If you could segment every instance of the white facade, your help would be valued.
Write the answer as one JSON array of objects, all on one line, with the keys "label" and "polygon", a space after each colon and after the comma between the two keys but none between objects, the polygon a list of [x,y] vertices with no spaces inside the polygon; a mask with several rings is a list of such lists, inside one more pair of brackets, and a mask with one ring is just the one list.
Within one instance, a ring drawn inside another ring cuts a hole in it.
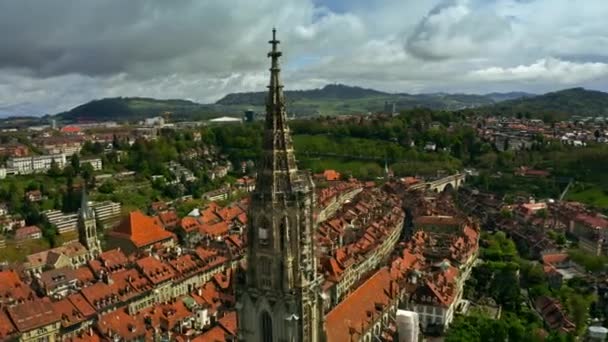
[{"label": "white facade", "polygon": [[46,171],[50,169],[53,161],[55,161],[60,169],[66,165],[66,155],[62,153],[60,154],[53,154],[38,156],[23,157],[9,158],[7,162],[7,167],[10,168],[15,169],[17,173],[22,174],[26,174]]},{"label": "white facade", "polygon": [[121,212],[122,208],[120,203],[116,202],[108,201],[102,202],[94,202],[90,204],[98,220],[99,220],[105,224],[111,223],[120,219]]},{"label": "white facade", "polygon": [[102,170],[103,166],[101,158],[86,158],[88,159],[84,159],[80,160],[80,165],[81,167],[86,164],[92,164],[90,165],[94,168],[92,169],[96,171]]},{"label": "white facade", "polygon": [[42,213],[49,222],[57,227],[59,233],[62,234],[67,232],[76,231],[77,228],[78,216],[77,214],[65,214],[58,210],[48,210]]},{"label": "white facade", "polygon": [[438,305],[425,305],[417,304],[413,305],[412,309],[417,313],[419,317],[420,325],[426,328],[432,325],[442,326],[446,329],[452,321],[455,307],[456,301],[453,301],[448,308]]},{"label": "white facade", "polygon": [[398,342],[418,342],[420,333],[419,322],[419,318],[417,313],[412,311],[401,310],[397,310],[396,317],[396,321],[399,338]]}]

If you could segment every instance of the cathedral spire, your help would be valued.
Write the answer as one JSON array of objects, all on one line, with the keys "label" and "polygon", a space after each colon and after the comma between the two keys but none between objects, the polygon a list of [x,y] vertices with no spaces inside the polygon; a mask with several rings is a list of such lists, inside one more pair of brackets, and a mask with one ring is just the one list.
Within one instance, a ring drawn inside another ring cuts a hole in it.
[{"label": "cathedral spire", "polygon": [[99,254],[101,251],[100,243],[97,237],[97,226],[95,214],[89,204],[86,189],[86,185],[84,185],[82,190],[81,205],[78,214],[78,221],[79,241],[87,248],[89,252],[88,256],[92,258]]},{"label": "cathedral spire", "polygon": [[276,37],[276,29],[273,29],[271,44],[271,51],[267,54],[271,60],[269,89],[266,100],[266,114],[262,158],[259,170],[256,188],[257,192],[270,195],[274,198],[276,194],[292,192],[295,180],[297,169],[290,130],[287,124],[287,118],[283,88],[280,78],[280,70],[279,58],[283,55],[278,49],[279,41]]},{"label": "cathedral spire", "polygon": [[81,197],[81,203],[79,213],[84,219],[87,219],[92,217],[92,211],[88,203],[88,198],[86,188],[86,184],[84,184],[83,187]]},{"label": "cathedral spire", "polygon": [[323,309],[320,296],[319,286],[321,279],[317,273],[317,262],[314,243],[315,221],[313,214],[315,206],[314,185],[309,173],[297,170],[291,135],[286,119],[285,101],[280,76],[278,40],[273,29],[270,51],[267,56],[271,58],[270,79],[266,101],[266,118],[263,141],[263,150],[259,164],[255,190],[248,210],[247,237],[247,267],[237,283],[236,289],[239,333],[239,340],[250,342],[271,342],[282,341],[321,342]]}]

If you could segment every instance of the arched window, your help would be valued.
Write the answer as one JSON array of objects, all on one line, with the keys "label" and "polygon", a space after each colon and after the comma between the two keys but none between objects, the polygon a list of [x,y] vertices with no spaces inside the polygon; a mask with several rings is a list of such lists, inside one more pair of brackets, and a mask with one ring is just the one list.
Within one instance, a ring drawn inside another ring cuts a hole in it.
[{"label": "arched window", "polygon": [[262,336],[261,340],[264,342],[273,342],[272,320],[268,312],[267,311],[263,311],[261,315],[261,332]]}]

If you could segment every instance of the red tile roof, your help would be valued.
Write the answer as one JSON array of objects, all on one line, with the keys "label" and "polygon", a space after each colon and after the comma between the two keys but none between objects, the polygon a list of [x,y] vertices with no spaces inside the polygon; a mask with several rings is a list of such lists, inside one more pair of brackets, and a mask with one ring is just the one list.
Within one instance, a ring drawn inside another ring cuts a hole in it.
[{"label": "red tile roof", "polygon": [[199,226],[199,231],[201,234],[210,236],[214,237],[223,236],[227,234],[228,234],[230,227],[229,228],[229,223],[225,221],[222,221],[217,223],[211,224],[203,224]]},{"label": "red tile roof", "polygon": [[542,255],[542,259],[544,264],[547,265],[553,265],[561,263],[566,261],[570,258],[569,257],[567,253],[553,253],[549,254],[546,254]]},{"label": "red tile roof", "polygon": [[81,293],[76,293],[68,296],[67,298],[71,303],[80,313],[86,317],[91,317],[96,314],[96,312],[94,308],[90,305],[82,295]]},{"label": "red tile roof", "polygon": [[16,328],[4,310],[0,309],[0,340],[9,340],[9,336],[13,335],[17,332]]},{"label": "red tile roof", "polygon": [[152,256],[150,256],[143,258],[139,259],[136,263],[143,274],[154,284],[158,284],[171,279],[176,276],[175,270],[168,264],[163,262]]},{"label": "red tile roof", "polygon": [[228,340],[228,334],[225,330],[218,326],[213,327],[213,328],[199,336],[195,337],[197,338],[192,339],[192,342],[227,342]]},{"label": "red tile roof", "polygon": [[86,266],[82,266],[74,270],[74,276],[80,283],[85,284],[95,281],[95,277],[93,273],[90,268]]},{"label": "red tile roof", "polygon": [[99,310],[118,302],[119,300],[118,295],[114,293],[113,289],[107,284],[103,282],[97,282],[92,285],[85,287],[81,289],[81,294],[94,309]]},{"label": "red tile roof", "polygon": [[148,216],[139,211],[133,211],[122,221],[114,231],[110,232],[110,235],[128,239],[138,248],[144,247],[174,238],[174,235],[164,229],[158,219],[153,217]]},{"label": "red tile roof", "polygon": [[116,249],[108,250],[100,254],[98,258],[102,263],[102,265],[107,271],[111,272],[120,269],[124,268],[128,263],[128,259],[122,251],[118,248]]},{"label": "red tile roof", "polygon": [[608,229],[608,219],[598,216],[594,216],[586,214],[581,213],[581,214],[576,215],[575,220],[590,227],[597,229]]},{"label": "red tile roof", "polygon": [[337,181],[341,178],[341,174],[339,172],[329,169],[331,170],[325,170],[323,173],[323,177],[324,177],[326,181]]},{"label": "red tile roof", "polygon": [[80,127],[68,125],[61,128],[61,132],[66,133],[77,133],[81,131]]},{"label": "red tile roof", "polygon": [[132,341],[132,340],[143,339],[148,340],[149,337],[152,337],[153,331],[147,330],[143,320],[139,320],[137,315],[129,315],[125,309],[119,309],[103,315],[98,318],[97,327],[99,331],[109,338],[112,336],[119,336],[121,340]]},{"label": "red tile roof", "polygon": [[40,228],[34,225],[32,226],[28,226],[20,228],[18,228],[15,232],[15,239],[18,240],[26,239],[33,235],[37,234],[41,234],[41,232]]},{"label": "red tile roof", "polygon": [[61,317],[55,310],[53,304],[47,299],[40,299],[8,308],[7,311],[14,324],[21,333],[25,332],[51,324],[60,321]]},{"label": "red tile roof", "polygon": [[361,338],[365,330],[369,328],[373,320],[377,319],[379,314],[376,306],[385,306],[391,303],[397,289],[396,285],[392,280],[388,268],[384,267],[378,271],[370,278],[357,288],[339,304],[327,314],[326,319],[327,342],[338,342],[356,340]]},{"label": "red tile roof", "polygon": [[219,320],[219,324],[230,334],[234,336],[236,336],[237,332],[237,318],[236,313],[235,311],[231,311],[231,312],[225,315],[221,318]]},{"label": "red tile roof", "polygon": [[185,232],[188,233],[197,232],[199,229],[201,224],[198,218],[196,217],[187,216],[183,218],[182,217],[180,225]]},{"label": "red tile roof", "polygon": [[176,212],[174,211],[167,211],[159,214],[158,213],[158,217],[164,228],[168,229],[172,229],[176,227],[179,222],[179,219]]},{"label": "red tile roof", "polygon": [[67,297],[61,300],[53,303],[54,311],[60,316],[61,320],[62,327],[69,327],[82,322],[87,319],[72,303]]},{"label": "red tile roof", "polygon": [[28,285],[22,281],[16,272],[12,270],[7,270],[3,271],[0,271],[0,303],[7,302],[19,301],[23,301],[35,298],[34,293]]}]

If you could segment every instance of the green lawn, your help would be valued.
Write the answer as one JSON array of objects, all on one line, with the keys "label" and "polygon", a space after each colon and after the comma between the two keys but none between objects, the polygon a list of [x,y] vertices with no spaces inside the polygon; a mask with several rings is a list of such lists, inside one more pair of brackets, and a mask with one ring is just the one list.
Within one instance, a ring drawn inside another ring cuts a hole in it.
[{"label": "green lawn", "polygon": [[13,241],[6,241],[6,248],[4,248],[0,254],[0,261],[15,262],[21,262],[25,261],[26,256],[34,253],[49,249],[50,247],[49,243],[44,239],[39,239],[35,240],[24,241],[18,244]]},{"label": "green lawn", "polygon": [[605,191],[598,187],[592,187],[590,188],[575,192],[571,191],[567,194],[566,198],[567,200],[576,201],[584,203],[601,208],[608,209],[608,195]]},{"label": "green lawn", "polygon": [[311,169],[313,173],[320,173],[327,169],[333,169],[338,171],[346,177],[353,176],[362,179],[374,179],[379,176],[383,176],[384,169],[377,163],[372,161],[361,161],[351,160],[349,161],[341,159],[329,158],[324,157],[320,158],[304,158],[306,157],[298,159],[300,169]]}]

